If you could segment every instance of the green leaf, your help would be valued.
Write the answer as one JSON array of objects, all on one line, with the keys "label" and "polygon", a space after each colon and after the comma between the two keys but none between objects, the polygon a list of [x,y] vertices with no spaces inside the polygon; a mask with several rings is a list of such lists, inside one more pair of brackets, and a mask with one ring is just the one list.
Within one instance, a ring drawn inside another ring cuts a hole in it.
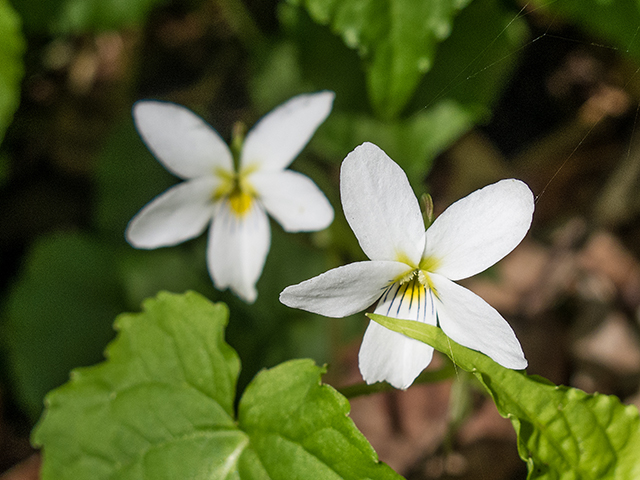
[{"label": "green leaf", "polygon": [[640,419],[638,410],[635,406],[622,404],[617,397],[599,394],[589,395],[580,390],[552,384],[543,378],[504,368],[483,354],[461,346],[448,338],[441,329],[414,321],[401,320],[370,314],[373,320],[388,328],[428,344],[451,358],[461,369],[473,373],[488,390],[502,416],[510,419],[518,435],[518,448],[521,458],[527,462],[529,470],[529,479],[572,479],[591,480],[640,478]]},{"label": "green leaf", "polygon": [[332,30],[341,36],[347,45],[359,51],[367,66],[367,81],[370,97],[375,110],[382,116],[387,118],[396,116],[407,103],[423,75],[430,69],[433,63],[437,44],[449,36],[454,16],[467,4],[468,0],[425,0],[418,2],[411,0],[351,0],[337,1],[315,0],[292,0],[292,3],[302,4],[316,22],[330,26]]},{"label": "green leaf", "polygon": [[239,427],[249,434],[252,452],[248,458],[252,460],[257,456],[271,478],[324,478],[329,479],[354,478],[401,478],[385,465],[378,462],[376,453],[347,416],[350,408],[347,400],[332,388],[319,382],[325,369],[315,366],[311,360],[303,359],[290,361],[258,375],[245,391],[239,406]]},{"label": "green leaf", "polygon": [[183,295],[163,293],[145,302],[142,314],[122,314],[115,322],[119,335],[107,348],[107,361],[96,366],[73,371],[69,382],[47,396],[47,409],[33,433],[33,443],[44,448],[42,480],[163,479],[207,478],[212,479],[284,479],[299,478],[358,479],[362,478],[393,479],[401,478],[378,460],[374,451],[348,417],[349,403],[333,389],[319,382],[324,370],[309,360],[294,360],[259,373],[248,387],[239,403],[237,419],[234,414],[235,389],[240,367],[238,356],[223,338],[229,310],[223,303],[214,304],[198,294],[190,292]]},{"label": "green leaf", "polygon": [[28,254],[25,266],[12,289],[4,306],[1,338],[14,385],[21,403],[34,420],[40,415],[45,393],[67,381],[69,369],[92,364],[100,360],[105,346],[113,337],[112,322],[115,315],[122,311],[124,296],[121,290],[117,265],[114,261],[114,250],[85,235],[58,233],[39,239]]},{"label": "green leaf", "polygon": [[20,85],[24,74],[24,70],[22,58],[26,47],[26,43],[22,34],[20,19],[7,0],[0,0],[0,127],[0,143],[1,143],[6,129],[11,122],[14,113],[18,106],[20,97]]},{"label": "green leaf", "polygon": [[153,6],[164,2],[167,0],[49,0],[45,1],[37,0],[13,0],[14,7],[18,10],[24,19],[26,29],[35,33],[68,34],[75,34],[121,28],[142,23]]},{"label": "green leaf", "polygon": [[304,10],[282,2],[278,9],[278,16],[284,39],[270,47],[267,52],[255,57],[253,74],[250,82],[251,96],[258,111],[267,112],[295,95],[316,90],[327,89],[335,92],[336,98],[332,114],[338,109],[369,111],[370,105],[366,90],[366,78],[357,52],[348,48],[339,37],[333,34],[328,28],[314,23]]},{"label": "green leaf", "polygon": [[[197,294],[189,294],[182,297],[160,294],[156,300],[147,301],[144,305],[145,314],[119,316],[114,327],[121,332],[105,351],[108,361],[96,366],[74,370],[68,383],[47,396],[45,413],[34,434],[34,442],[45,447],[42,478],[68,479],[133,478],[163,478],[196,478],[195,472],[188,469],[209,466],[209,475],[224,465],[227,456],[247,439],[235,429],[232,417],[235,384],[240,366],[236,354],[222,339],[227,316],[226,308],[223,304],[213,305]],[[218,448],[205,452],[214,443]]]},{"label": "green leaf", "polygon": [[519,50],[529,38],[529,31],[525,20],[499,0],[473,1],[456,16],[455,27],[450,36],[438,46],[438,52],[433,67],[424,77],[411,102],[411,107],[419,109],[427,108],[444,98],[459,104],[461,108],[466,108],[475,122],[482,121],[490,115],[493,102],[497,100],[505,84],[510,78],[519,58]]}]

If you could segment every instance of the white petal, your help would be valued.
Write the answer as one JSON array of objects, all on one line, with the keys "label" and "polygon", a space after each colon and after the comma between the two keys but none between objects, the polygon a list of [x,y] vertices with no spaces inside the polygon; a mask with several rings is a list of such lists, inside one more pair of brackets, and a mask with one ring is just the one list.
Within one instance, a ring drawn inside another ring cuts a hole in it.
[{"label": "white petal", "polygon": [[[404,335],[390,330],[372,321],[369,325],[365,333],[359,354],[359,366],[363,377],[368,384],[374,383],[378,381],[386,381],[396,388],[405,389],[409,387],[415,379],[430,363],[433,355],[433,348],[425,343],[409,338]],[[420,284],[414,281],[405,283],[401,286],[397,283],[390,287],[380,301],[374,312],[395,318],[411,320],[436,325],[436,318],[433,292],[427,290]]]},{"label": "white petal", "polygon": [[248,133],[245,139],[241,155],[241,168],[257,165],[262,170],[280,170],[285,168],[290,164],[309,141],[318,127],[330,113],[335,93],[327,91],[317,93],[300,95],[293,98],[276,108],[262,118]]},{"label": "white petal", "polygon": [[159,247],[175,245],[200,235],[212,219],[214,208],[211,198],[218,181],[213,177],[205,177],[179,183],[154,199],[149,203],[130,221],[125,234],[128,242],[136,248],[151,249]]},{"label": "white petal", "polygon": [[208,267],[216,288],[222,290],[228,287],[237,295],[248,303],[253,303],[257,297],[255,285],[261,275],[270,245],[270,229],[268,219],[259,202],[253,201],[249,211],[239,218],[231,209],[228,200],[224,200],[218,206],[210,232],[207,250],[207,259]]},{"label": "white petal", "polygon": [[362,375],[367,384],[384,381],[399,389],[407,389],[415,379],[430,363],[433,355],[433,348],[427,344],[390,330],[371,320],[365,333],[359,353],[359,367]]},{"label": "white petal", "polygon": [[415,266],[419,263],[424,247],[425,229],[420,207],[407,178],[403,170],[378,147],[370,143],[364,143],[352,151],[344,160],[341,169],[340,190],[344,213],[364,252],[371,260],[393,260],[408,261]]},{"label": "white petal", "polygon": [[133,108],[133,115],[137,129],[145,143],[159,161],[172,173],[184,179],[213,174],[217,167],[227,171],[233,171],[233,160],[230,150],[216,131],[191,111],[179,105],[167,102],[147,101],[138,101]]},{"label": "white petal", "polygon": [[365,261],[350,264],[330,270],[316,277],[284,289],[280,296],[280,301],[287,306],[300,309],[330,317],[344,317],[363,310],[372,304],[383,294],[386,287],[395,281],[397,277],[407,273],[409,267],[405,264],[399,262],[381,261]]},{"label": "white petal", "polygon": [[260,171],[250,176],[248,180],[253,188],[258,192],[260,199],[268,213],[278,221],[286,231],[291,232],[320,230],[329,226],[333,220],[334,216],[333,208],[322,192],[311,179],[299,173],[288,170],[283,171],[267,172]]},{"label": "white petal", "polygon": [[533,194],[527,185],[521,181],[508,178],[474,192],[453,204],[435,220],[427,231],[426,239],[425,257],[431,256],[439,262],[434,271],[452,280],[463,279],[483,271],[497,262],[513,250],[525,236],[531,224],[534,207]]},{"label": "white petal", "polygon": [[495,309],[474,293],[442,276],[435,274],[430,274],[438,295],[437,308],[438,321],[444,333],[457,343],[485,354],[504,367],[514,369],[524,369],[527,365],[521,346],[509,324]]}]

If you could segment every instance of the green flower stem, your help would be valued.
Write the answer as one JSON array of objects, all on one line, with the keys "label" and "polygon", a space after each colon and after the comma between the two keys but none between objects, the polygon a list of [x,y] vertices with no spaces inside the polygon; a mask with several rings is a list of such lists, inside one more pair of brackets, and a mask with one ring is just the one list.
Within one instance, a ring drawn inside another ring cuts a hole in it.
[{"label": "green flower stem", "polygon": [[[397,390],[386,382],[381,382],[369,385],[364,382],[337,389],[342,395],[349,399],[360,396],[373,394],[383,392]],[[452,362],[448,361],[444,366],[437,370],[422,371],[413,384],[432,383],[452,378],[456,375],[456,368]]]},{"label": "green flower stem", "polygon": [[246,125],[242,122],[239,121],[234,123],[232,130],[232,140],[230,144],[230,149],[232,153],[234,168],[235,173],[240,172],[240,159],[242,148],[243,143],[246,135],[247,129]]}]

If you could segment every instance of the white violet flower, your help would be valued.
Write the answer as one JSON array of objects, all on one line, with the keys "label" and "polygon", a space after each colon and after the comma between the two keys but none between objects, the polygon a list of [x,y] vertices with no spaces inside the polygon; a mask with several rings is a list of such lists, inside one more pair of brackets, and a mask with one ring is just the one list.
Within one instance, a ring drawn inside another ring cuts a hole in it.
[{"label": "white violet flower", "polygon": [[[378,147],[367,142],[348,154],[341,167],[340,188],[344,213],[364,252],[370,260],[341,266],[297,285],[287,287],[280,295],[281,303],[330,317],[344,317],[363,310],[378,300],[375,313],[401,319],[414,320],[438,326],[453,340],[466,347],[480,351],[508,369],[525,369],[527,363],[520,345],[512,329],[497,311],[472,292],[454,282],[482,272],[512,251],[525,236],[531,224],[534,207],[533,195],[528,186],[519,180],[507,179],[485,187],[454,203],[439,216],[426,231],[418,202],[403,170]],[[370,321],[359,352],[359,366],[366,383],[386,381],[397,388],[406,389],[430,362],[433,354],[432,347]]]},{"label": "white violet flower", "polygon": [[215,130],[188,109],[172,103],[142,100],[134,105],[133,114],[137,129],[145,143],[164,167],[184,181],[166,191],[147,204],[129,223],[126,233],[127,240],[133,247],[148,249],[175,245],[200,235],[210,225],[207,252],[207,267],[217,289],[229,288],[246,302],[254,302],[257,296],[255,285],[262,271],[270,244],[270,228],[266,211],[289,232],[321,230],[329,226],[333,219],[334,213],[330,203],[311,179],[299,173],[286,169],[307,143],[315,131],[330,113],[334,97],[333,91],[295,96],[262,118],[247,134],[235,164],[232,152]]}]

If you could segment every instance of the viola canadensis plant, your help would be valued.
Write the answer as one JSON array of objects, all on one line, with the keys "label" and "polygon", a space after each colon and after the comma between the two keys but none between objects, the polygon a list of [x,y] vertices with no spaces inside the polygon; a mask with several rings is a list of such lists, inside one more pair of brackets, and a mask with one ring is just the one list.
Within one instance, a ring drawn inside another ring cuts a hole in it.
[{"label": "viola canadensis plant", "polygon": [[269,214],[288,232],[313,231],[322,230],[331,224],[334,214],[330,203],[313,181],[303,174],[287,169],[331,111],[334,92],[324,91],[296,96],[263,117],[247,134],[240,146],[232,152],[216,131],[191,111],[177,104],[155,101],[138,101],[133,109],[135,125],[146,145],[164,167],[183,181],[152,200],[130,221],[126,231],[126,240],[134,247],[144,249],[172,246],[199,236],[210,224],[207,249],[207,266],[215,287],[221,290],[229,288],[246,303],[253,303],[257,297],[255,285],[262,272],[270,244]]},{"label": "viola canadensis plant", "polygon": [[[517,179],[506,179],[485,187],[452,204],[426,230],[421,210],[404,171],[376,145],[365,142],[349,154],[342,164],[340,176],[341,200],[346,218],[369,261],[358,262],[339,267],[296,285],[287,287],[280,295],[281,302],[288,306],[331,317],[344,317],[359,312],[377,302],[374,313],[394,318],[417,321],[440,327],[448,337],[461,345],[482,352],[504,367],[519,370],[528,366],[521,347],[510,325],[497,311],[478,296],[454,282],[482,272],[511,252],[523,239],[530,227],[534,208],[534,197],[528,186]],[[429,345],[390,330],[371,320],[365,333],[359,354],[359,368],[367,384],[385,380],[396,388],[407,389],[431,361],[434,349]]]}]

